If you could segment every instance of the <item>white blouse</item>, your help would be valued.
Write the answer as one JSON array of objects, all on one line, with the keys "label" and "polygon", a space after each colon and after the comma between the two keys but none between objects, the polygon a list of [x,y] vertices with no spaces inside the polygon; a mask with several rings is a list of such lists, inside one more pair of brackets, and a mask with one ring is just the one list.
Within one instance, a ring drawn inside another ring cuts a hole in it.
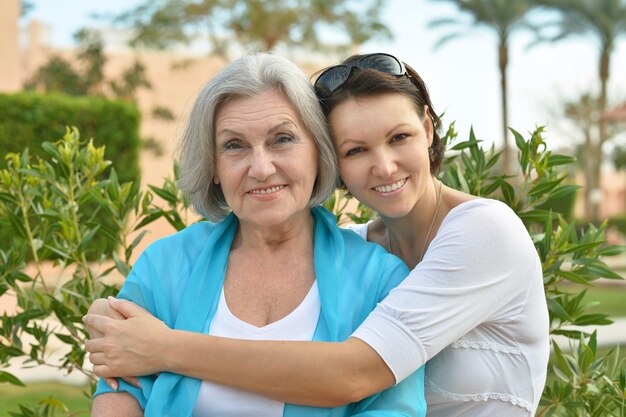
[{"label": "white blouse", "polygon": [[[318,321],[321,305],[316,280],[301,304],[285,317],[277,321],[262,327],[257,327],[241,320],[234,315],[229,309],[222,289],[217,310],[209,329],[209,335],[248,340],[289,340],[308,341],[312,340]],[[192,413],[193,417],[279,417],[283,416],[285,403],[262,396],[211,382],[203,381],[201,385],[196,403]]]},{"label": "white blouse", "polygon": [[[402,283],[387,296],[353,334],[375,349],[393,372],[398,382],[426,363],[426,398],[429,417],[479,416],[534,416],[545,382],[549,352],[549,323],[540,261],[527,231],[521,221],[508,206],[495,200],[477,199],[460,204],[449,212],[422,260]],[[352,229],[365,238],[367,234],[367,225],[352,225]]]}]

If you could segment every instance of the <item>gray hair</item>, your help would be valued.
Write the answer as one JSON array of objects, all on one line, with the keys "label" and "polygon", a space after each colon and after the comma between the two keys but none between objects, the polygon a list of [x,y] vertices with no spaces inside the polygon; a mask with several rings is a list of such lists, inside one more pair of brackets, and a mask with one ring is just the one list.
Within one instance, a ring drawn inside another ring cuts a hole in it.
[{"label": "gray hair", "polygon": [[178,160],[180,176],[177,184],[180,189],[190,200],[191,206],[195,211],[213,221],[219,221],[226,217],[230,211],[219,184],[214,184],[215,160],[215,117],[220,108],[230,99],[236,97],[254,97],[270,89],[280,91],[293,105],[314,141],[319,152],[319,162],[318,173],[308,207],[316,206],[325,200],[336,188],[338,176],[338,170],[334,149],[323,113],[310,82],[300,68],[286,58],[267,53],[256,53],[233,61],[206,83],[195,102],[185,129],[178,146]]}]

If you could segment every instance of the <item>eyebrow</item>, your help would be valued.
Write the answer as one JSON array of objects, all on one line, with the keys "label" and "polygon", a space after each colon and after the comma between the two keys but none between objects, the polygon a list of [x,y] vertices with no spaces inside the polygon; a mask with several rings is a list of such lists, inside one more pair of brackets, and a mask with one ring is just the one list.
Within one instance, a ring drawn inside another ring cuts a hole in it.
[{"label": "eyebrow", "polygon": [[[275,126],[270,128],[265,134],[270,135],[283,128],[287,126],[293,127],[294,129],[298,127],[291,121],[285,121],[280,123]],[[227,134],[235,136],[244,136],[242,133],[231,129],[225,128],[217,132],[216,136],[221,136],[219,135]]]},{"label": "eyebrow", "polygon": [[[366,141],[355,139],[347,139],[339,145],[339,147],[343,147],[347,144],[355,144],[359,145],[367,143],[366,142]],[[390,136],[393,132],[401,127],[407,126],[410,127],[410,124],[406,123],[399,123],[391,128],[385,135],[386,136]]]},{"label": "eyebrow", "polygon": [[272,134],[281,129],[287,126],[290,126],[296,128],[297,126],[291,121],[287,120],[271,128],[267,131],[267,135]]},{"label": "eyebrow", "polygon": [[401,127],[408,126],[410,127],[410,124],[406,123],[399,123],[390,129],[386,134],[386,136],[390,136],[394,131]]}]

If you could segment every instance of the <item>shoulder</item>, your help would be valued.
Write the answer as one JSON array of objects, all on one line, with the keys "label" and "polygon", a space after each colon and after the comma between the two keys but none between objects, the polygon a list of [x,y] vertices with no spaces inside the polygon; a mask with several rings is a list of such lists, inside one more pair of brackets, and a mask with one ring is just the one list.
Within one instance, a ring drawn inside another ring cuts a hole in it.
[{"label": "shoulder", "polygon": [[488,199],[475,199],[463,203],[452,209],[445,218],[435,238],[431,244],[424,259],[435,257],[440,258],[451,257],[450,262],[458,262],[467,268],[473,266],[484,268],[486,264],[493,269],[500,267],[506,269],[521,267],[527,268],[538,261],[538,255],[526,227],[512,209],[500,201]]},{"label": "shoulder", "polygon": [[351,230],[344,229],[340,229],[340,232],[343,237],[345,250],[343,265],[345,273],[343,277],[349,281],[359,282],[362,285],[373,285],[386,293],[393,286],[397,285],[401,280],[405,278],[409,272],[408,268],[401,259],[388,252],[381,246],[375,243],[367,241],[358,234]]},{"label": "shoulder", "polygon": [[511,237],[518,237],[529,238],[528,233],[524,225],[520,219],[511,208],[504,203],[497,200],[480,198],[467,201],[457,206],[450,211],[444,220],[441,227],[445,231],[456,231],[462,234],[485,240],[505,240]]},{"label": "shoulder", "polygon": [[198,252],[202,248],[213,231],[216,227],[218,223],[213,223],[206,221],[202,221],[191,225],[180,231],[171,235],[157,240],[151,244],[146,248],[145,253],[154,255],[163,254],[167,254],[171,255],[180,252],[193,253]]},{"label": "shoulder", "polygon": [[168,274],[168,271],[178,271],[182,272],[192,266],[199,257],[209,238],[219,223],[214,223],[202,221],[171,235],[157,240],[149,245],[141,254],[134,265],[133,270],[138,273],[142,271],[149,274],[164,273]]},{"label": "shoulder", "polygon": [[502,202],[497,200],[484,198],[476,198],[464,202],[458,205],[451,210],[446,218],[446,221],[461,219],[470,220],[485,220],[492,219],[500,221],[513,222],[520,221],[517,216],[509,206]]},{"label": "shoulder", "polygon": [[367,240],[368,227],[371,222],[372,224],[372,221],[369,222],[361,224],[348,224],[341,227],[342,229],[347,230],[354,232],[364,240]]}]

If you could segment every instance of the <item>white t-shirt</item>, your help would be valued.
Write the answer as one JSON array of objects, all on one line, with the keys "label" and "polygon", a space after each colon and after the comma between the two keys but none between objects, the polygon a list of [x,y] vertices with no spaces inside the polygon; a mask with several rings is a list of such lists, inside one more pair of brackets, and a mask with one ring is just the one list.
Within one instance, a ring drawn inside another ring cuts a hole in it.
[{"label": "white t-shirt", "polygon": [[[209,335],[248,340],[290,340],[307,341],[312,340],[317,324],[321,307],[317,284],[316,280],[300,305],[285,317],[277,321],[262,327],[257,327],[241,320],[234,315],[229,309],[222,289],[217,310],[211,323],[209,331]],[[284,403],[265,397],[203,380],[193,412],[193,417],[282,417],[284,410]]]},{"label": "white t-shirt", "polygon": [[[402,283],[385,298],[353,334],[376,350],[393,372],[398,382],[427,362],[425,386],[429,417],[481,416],[534,416],[545,382],[549,352],[549,323],[540,261],[527,231],[521,221],[508,206],[495,200],[475,199],[458,205],[447,215],[422,260]],[[367,234],[367,224],[349,227],[365,238]]]}]

